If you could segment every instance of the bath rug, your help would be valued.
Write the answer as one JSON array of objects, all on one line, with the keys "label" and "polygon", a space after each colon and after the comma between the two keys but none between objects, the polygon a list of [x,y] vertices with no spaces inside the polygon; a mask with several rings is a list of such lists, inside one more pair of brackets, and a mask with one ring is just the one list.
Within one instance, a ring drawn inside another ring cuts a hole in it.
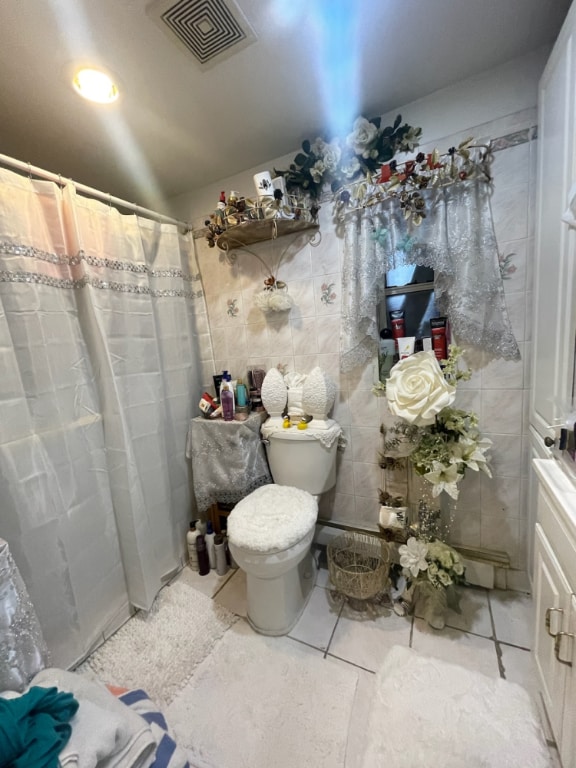
[{"label": "bath rug", "polygon": [[196,668],[205,658],[222,635],[238,619],[235,615],[193,587],[187,578],[188,569],[184,569],[179,578],[161,590],[148,613],[139,612],[127,622],[83,663],[75,671],[96,678],[107,684],[133,689],[138,688],[144,689],[150,698],[162,708],[167,705],[187,682]]},{"label": "bath rug", "polygon": [[376,678],[363,768],[434,766],[448,768],[550,768],[550,755],[535,706],[529,694],[519,685],[420,654],[408,648],[395,646],[389,652]]},{"label": "bath rug", "polygon": [[298,768],[308,766],[316,768],[334,768],[345,764],[348,731],[359,675],[353,667],[322,656],[319,652],[285,637],[268,637],[256,634],[243,619],[228,631],[166,710],[166,717],[176,736],[177,742],[188,750],[191,762],[200,768]]}]

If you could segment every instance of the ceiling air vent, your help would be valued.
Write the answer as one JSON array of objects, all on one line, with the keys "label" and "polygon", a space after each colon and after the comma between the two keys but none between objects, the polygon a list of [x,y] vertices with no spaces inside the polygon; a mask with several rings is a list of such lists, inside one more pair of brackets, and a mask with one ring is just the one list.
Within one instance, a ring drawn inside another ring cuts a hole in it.
[{"label": "ceiling air vent", "polygon": [[239,51],[255,41],[256,37],[242,13],[233,0],[173,0],[160,0],[148,7],[148,13],[159,25],[191,53],[202,68],[208,68]]}]

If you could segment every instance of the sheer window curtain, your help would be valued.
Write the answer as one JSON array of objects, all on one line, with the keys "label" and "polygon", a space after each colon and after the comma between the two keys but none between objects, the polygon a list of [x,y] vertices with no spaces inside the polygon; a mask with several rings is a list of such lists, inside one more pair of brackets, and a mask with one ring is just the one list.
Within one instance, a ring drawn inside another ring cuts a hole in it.
[{"label": "sheer window curtain", "polygon": [[347,371],[371,361],[377,353],[379,332],[376,321],[376,306],[384,296],[385,272],[402,264],[422,265],[434,268],[436,303],[441,313],[449,317],[455,341],[466,350],[466,358],[470,367],[480,367],[492,359],[519,360],[520,352],[508,317],[490,205],[490,184],[481,177],[455,183],[450,186],[421,190],[426,206],[426,217],[418,227],[405,217],[398,198],[390,198],[380,203],[348,213],[339,226],[344,238],[342,293],[341,370]]},{"label": "sheer window curtain", "polygon": [[77,195],[72,183],[63,189],[51,182],[36,181],[0,168],[0,536],[7,540],[38,614],[54,665],[68,666],[85,655],[131,606],[149,609],[165,577],[182,563],[191,504],[189,469],[184,454],[193,395],[201,386],[194,330],[195,303],[203,301],[190,235],[180,235],[175,226],[124,215],[110,206]]}]

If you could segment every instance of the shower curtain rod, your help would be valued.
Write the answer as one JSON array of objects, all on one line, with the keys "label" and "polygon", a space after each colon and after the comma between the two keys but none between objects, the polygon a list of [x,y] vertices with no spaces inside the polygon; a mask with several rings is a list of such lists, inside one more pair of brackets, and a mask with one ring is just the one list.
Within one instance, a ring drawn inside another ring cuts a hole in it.
[{"label": "shower curtain rod", "polygon": [[60,174],[56,174],[5,155],[0,154],[0,163],[7,165],[27,173],[30,177],[33,175],[58,184],[72,183],[78,192],[127,209],[143,216],[151,218],[161,223],[173,224],[182,227],[187,234],[193,229],[190,223],[181,221],[116,197],[85,185],[68,178],[63,178]]}]

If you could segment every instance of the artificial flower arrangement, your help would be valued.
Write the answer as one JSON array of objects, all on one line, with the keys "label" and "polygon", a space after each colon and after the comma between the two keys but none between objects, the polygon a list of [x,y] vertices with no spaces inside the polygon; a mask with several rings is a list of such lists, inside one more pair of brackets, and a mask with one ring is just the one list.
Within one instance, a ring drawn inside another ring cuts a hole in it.
[{"label": "artificial flower arrangement", "polygon": [[[392,367],[389,380],[377,387],[377,395],[385,392],[390,413],[400,419],[391,428],[381,428],[385,436],[383,466],[392,461],[408,461],[416,474],[429,484],[432,500],[444,492],[455,500],[459,494],[458,485],[468,470],[483,471],[491,477],[487,453],[492,442],[480,435],[477,417],[474,413],[451,407],[455,399],[458,380],[470,378],[470,372],[460,369],[458,363],[463,351],[451,344],[448,357],[441,366],[433,351],[418,352],[400,361]],[[449,587],[464,582],[465,572],[461,557],[456,550],[438,538],[439,528],[423,518],[410,528],[415,532],[398,548],[399,564],[392,575],[399,594],[394,607],[401,613],[413,605],[434,629],[443,627]],[[428,501],[420,500],[419,515],[428,508]]]},{"label": "artificial flower arrangement", "polygon": [[352,131],[342,140],[336,137],[328,141],[324,138],[318,136],[313,143],[306,139],[302,144],[302,151],[297,154],[287,170],[274,170],[275,174],[285,177],[288,191],[299,190],[309,193],[313,198],[319,198],[325,184],[329,183],[333,193],[345,186],[358,180],[380,176],[382,165],[391,161],[397,152],[410,152],[418,145],[421,135],[421,128],[415,128],[407,124],[401,125],[402,119],[399,114],[392,126],[381,128],[381,118],[367,119],[361,116],[355,120]]},{"label": "artificial flower arrangement", "polygon": [[397,612],[403,614],[410,606],[435,629],[442,629],[445,625],[445,613],[449,606],[459,611],[457,596],[452,588],[455,584],[465,584],[465,569],[461,557],[458,552],[447,544],[439,540],[426,541],[416,537],[410,537],[407,542],[398,549],[402,580],[403,592],[394,604]]},{"label": "artificial flower arrangement", "polygon": [[448,357],[442,368],[433,351],[418,352],[400,361],[393,366],[390,377],[379,389],[385,392],[390,412],[401,420],[388,429],[381,427],[385,436],[384,456],[394,454],[402,443],[402,453],[412,465],[416,473],[430,483],[432,497],[438,497],[443,491],[456,500],[459,494],[458,485],[468,470],[482,471],[491,477],[487,453],[493,442],[481,436],[476,414],[452,407],[456,394],[457,381],[470,378],[470,373],[459,369],[458,361],[463,351],[451,344]]}]

